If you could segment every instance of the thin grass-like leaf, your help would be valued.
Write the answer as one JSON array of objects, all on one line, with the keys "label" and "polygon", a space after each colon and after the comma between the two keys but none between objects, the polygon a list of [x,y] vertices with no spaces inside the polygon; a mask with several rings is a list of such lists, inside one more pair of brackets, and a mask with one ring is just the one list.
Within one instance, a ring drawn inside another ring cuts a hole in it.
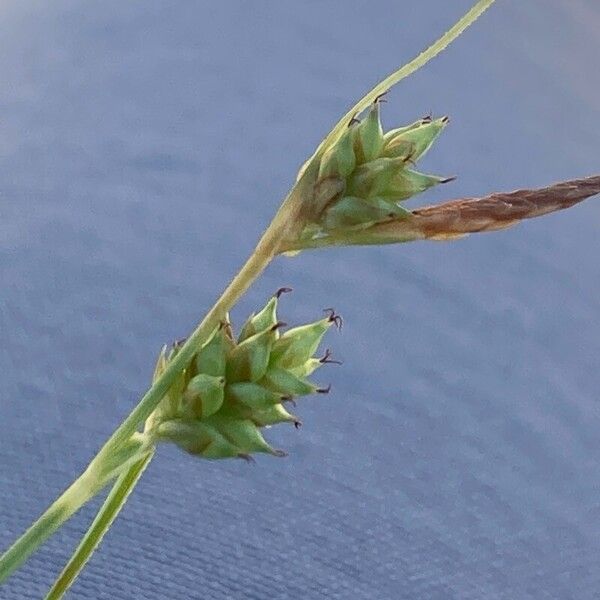
[{"label": "thin grass-like leaf", "polygon": [[125,504],[128,498],[153,456],[153,452],[149,452],[145,457],[133,465],[118,478],[91,525],[67,564],[46,596],[46,600],[58,600],[64,595],[84,567]]}]

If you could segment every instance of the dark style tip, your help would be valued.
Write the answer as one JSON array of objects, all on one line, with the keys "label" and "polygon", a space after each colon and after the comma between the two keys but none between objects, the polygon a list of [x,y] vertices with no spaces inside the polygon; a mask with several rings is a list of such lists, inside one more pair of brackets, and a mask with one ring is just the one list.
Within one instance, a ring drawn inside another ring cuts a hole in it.
[{"label": "dark style tip", "polygon": [[388,89],[377,96],[375,98],[373,102],[373,104],[375,104],[383,102],[387,102],[386,94],[387,95],[389,91]]},{"label": "dark style tip", "polygon": [[440,183],[444,184],[447,183],[454,181],[458,177],[454,176],[450,176],[450,177],[445,178],[440,181]]},{"label": "dark style tip", "polygon": [[335,364],[339,365],[343,364],[342,361],[336,360],[331,358],[332,354],[331,350],[330,349],[326,349],[324,355],[318,360],[322,364]]},{"label": "dark style tip", "polygon": [[293,397],[292,395],[283,395],[285,396],[281,396],[281,403],[288,402],[293,406],[296,407],[296,402]]},{"label": "dark style tip", "polygon": [[173,341],[172,344],[172,348],[177,349],[184,345],[187,340],[187,337],[185,337]]},{"label": "dark style tip", "polygon": [[275,292],[274,296],[279,299],[283,294],[292,292],[294,288],[288,287],[281,287]]},{"label": "dark style tip", "polygon": [[328,320],[335,325],[338,330],[342,329],[343,324],[343,320],[340,315],[336,314],[335,309],[331,308],[322,309],[325,314],[326,313]]}]

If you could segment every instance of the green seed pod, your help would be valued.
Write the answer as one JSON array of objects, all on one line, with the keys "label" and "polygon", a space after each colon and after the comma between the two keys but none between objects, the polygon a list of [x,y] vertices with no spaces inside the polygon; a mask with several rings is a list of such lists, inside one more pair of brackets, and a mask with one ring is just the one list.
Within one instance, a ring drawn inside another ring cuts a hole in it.
[{"label": "green seed pod", "polygon": [[272,297],[263,309],[258,313],[251,315],[243,326],[238,339],[238,344],[259,332],[263,331],[276,324],[277,322],[276,310],[277,306],[277,297]]},{"label": "green seed pod", "polygon": [[398,201],[404,200],[420,193],[431,187],[441,183],[446,183],[453,180],[453,177],[445,178],[437,176],[428,175],[409,169],[403,169],[395,174],[387,187],[382,193],[382,197]]},{"label": "green seed pod", "polygon": [[397,134],[386,140],[383,149],[384,156],[391,158],[400,158],[405,161],[415,162],[425,155],[434,142],[443,130],[449,121],[447,117],[432,120],[422,125]]},{"label": "green seed pod", "polygon": [[273,344],[275,341],[277,330],[281,324],[277,323],[267,330],[258,333],[248,338],[238,345],[233,348],[227,359],[226,371],[227,383],[233,383],[244,381],[258,381],[265,373],[269,362],[269,358]]},{"label": "green seed pod", "polygon": [[200,421],[189,421],[178,419],[162,422],[157,429],[155,435],[158,440],[174,443],[190,454],[199,455],[209,459],[215,459],[237,457],[245,453],[241,449],[227,439],[212,426]]},{"label": "green seed pod", "polygon": [[377,99],[373,104],[367,116],[357,127],[353,128],[354,150],[358,164],[375,160],[380,156],[383,145],[383,132],[380,117],[380,111],[379,102]]},{"label": "green seed pod", "polygon": [[288,397],[268,389],[256,383],[248,382],[238,382],[226,386],[225,391],[226,403],[241,404],[251,409],[263,409],[279,403]]},{"label": "green seed pod", "polygon": [[[278,324],[277,315],[277,308],[279,299],[282,294],[293,291],[287,287],[281,287],[267,303],[263,309],[257,313],[251,315],[243,326],[238,339],[238,343],[240,343],[257,333],[264,331]],[[276,338],[280,335],[277,329],[275,335]]]},{"label": "green seed pod", "polygon": [[[260,407],[255,407],[251,408],[245,404],[239,403],[236,404],[226,401],[223,407],[218,413],[218,417],[234,422],[245,421],[251,421],[259,427],[269,426],[281,422],[292,422],[299,425],[299,420],[284,409],[282,405],[282,395],[277,394],[278,402]],[[291,400],[288,396],[286,399]]]},{"label": "green seed pod", "polygon": [[410,212],[385,199],[376,197],[368,199],[346,196],[326,210],[322,220],[323,228],[327,230],[366,228],[374,223],[391,218],[400,218],[409,216]]},{"label": "green seed pod", "polygon": [[278,450],[272,448],[266,441],[255,424],[250,419],[234,420],[222,417],[218,415],[213,415],[208,421],[210,426],[214,427],[225,439],[238,448],[244,454],[250,454],[258,452],[271,454],[275,456],[286,456],[285,452]]},{"label": "green seed pod", "polygon": [[353,122],[336,143],[336,144],[326,151],[321,160],[318,177],[319,179],[332,176],[339,176],[344,179],[351,174],[356,165],[356,159],[353,146],[354,145],[353,130],[356,126]]},{"label": "green seed pod", "polygon": [[346,191],[346,196],[353,196],[361,198],[366,198],[379,196],[389,185],[395,175],[405,167],[403,159],[379,158],[362,165],[357,168],[348,180]]},{"label": "green seed pod", "polygon": [[260,382],[261,385],[273,391],[286,396],[302,396],[312,394],[320,390],[316,386],[304,378],[296,375],[285,369],[273,366],[269,368]]},{"label": "green seed pod", "polygon": [[284,333],[273,345],[270,358],[269,365],[285,369],[288,369],[300,366],[310,359],[316,351],[321,340],[324,335],[333,324],[341,327],[341,318],[331,311],[331,314],[321,320],[291,329]]},{"label": "green seed pod", "polygon": [[299,366],[289,369],[289,372],[297,377],[301,378],[305,378],[309,376],[313,373],[324,364],[319,358],[311,358],[303,364]]},{"label": "green seed pod", "polygon": [[402,134],[431,122],[432,119],[429,117],[425,117],[414,122],[406,126],[401,127],[390,130],[384,134],[384,148],[390,140],[395,137]]},{"label": "green seed pod", "polygon": [[264,427],[286,422],[293,423],[297,428],[302,425],[301,421],[294,415],[290,413],[280,404],[276,404],[265,409],[254,411],[250,418],[257,427]]},{"label": "green seed pod", "polygon": [[203,419],[217,412],[222,406],[224,399],[225,376],[217,377],[203,373],[200,373],[192,378],[189,382],[183,395],[185,403],[185,412],[199,419]]},{"label": "green seed pod", "polygon": [[234,347],[234,343],[230,336],[227,323],[223,323],[213,332],[212,336],[206,344],[201,348],[196,357],[195,364],[197,372],[218,377],[224,376],[226,369],[226,363],[228,355]]}]

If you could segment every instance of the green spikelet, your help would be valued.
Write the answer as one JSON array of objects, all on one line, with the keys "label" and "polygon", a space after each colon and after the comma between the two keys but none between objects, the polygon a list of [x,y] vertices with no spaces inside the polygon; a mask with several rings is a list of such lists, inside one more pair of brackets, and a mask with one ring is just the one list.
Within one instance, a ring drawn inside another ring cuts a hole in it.
[{"label": "green spikelet", "polygon": [[324,364],[321,359],[312,357],[303,364],[299,366],[289,369],[289,372],[299,378],[306,378],[311,375]]},{"label": "green spikelet", "polygon": [[406,126],[401,127],[392,129],[384,133],[384,147],[394,138],[411,130],[416,128],[421,127],[432,121],[431,117],[425,117],[414,122]]},{"label": "green spikelet", "polygon": [[205,458],[214,459],[238,457],[244,453],[234,444],[229,441],[211,425],[198,420],[193,421],[178,419],[164,422],[159,425],[155,433],[156,438],[160,441],[171,442],[176,444],[190,454],[203,456]]},{"label": "green spikelet", "polygon": [[204,373],[200,373],[192,378],[189,382],[183,395],[187,412],[191,415],[200,419],[205,418],[217,412],[222,406],[224,399],[225,376],[217,377]]},{"label": "green spikelet", "polygon": [[266,453],[276,456],[285,456],[285,452],[273,449],[266,441],[253,421],[246,419],[237,420],[215,415],[207,420],[208,424],[218,431],[226,440],[239,449],[239,454]]},{"label": "green spikelet", "polygon": [[281,423],[292,423],[297,428],[301,426],[302,422],[294,415],[290,413],[280,404],[274,404],[276,405],[259,410],[253,412],[251,419],[256,426],[261,427],[266,427]]},{"label": "green spikelet", "polygon": [[[261,310],[246,321],[236,342],[229,321],[224,321],[196,354],[146,422],[145,431],[146,439],[175,443],[188,453],[210,459],[237,457],[247,458],[254,453],[264,453],[283,457],[284,452],[272,448],[264,439],[261,428],[287,422],[300,426],[300,420],[283,406],[282,402],[293,401],[294,397],[330,391],[316,386],[307,377],[326,362],[331,362],[329,352],[319,359],[313,356],[323,336],[332,324],[341,325],[340,317],[329,308],[325,318],[292,329],[280,336],[279,329],[284,324],[277,320],[278,297],[289,288],[281,288]],[[177,343],[169,350],[162,348],[157,361],[154,377],[159,377],[179,350],[181,344]]]},{"label": "green spikelet", "polygon": [[225,389],[225,396],[228,403],[241,404],[250,409],[262,409],[267,408],[289,397],[266,388],[256,383],[250,382],[239,382],[228,385]]},{"label": "green spikelet", "polygon": [[357,127],[357,123],[352,122],[336,144],[325,153],[321,161],[319,172],[319,179],[333,176],[348,177],[353,171],[356,165],[356,158],[354,150],[354,131]]},{"label": "green spikelet", "polygon": [[264,331],[258,333],[248,338],[238,345],[233,348],[227,359],[226,373],[227,381],[231,383],[243,381],[258,381],[266,372],[272,347],[276,337],[276,332],[281,324],[277,324]]},{"label": "green spikelet", "polygon": [[335,314],[332,315],[318,321],[291,329],[286,332],[273,344],[269,364],[280,368],[289,369],[302,365],[315,353],[324,335],[335,322]]},{"label": "green spikelet", "polygon": [[[240,343],[257,333],[264,331],[277,325],[278,324],[277,313],[278,302],[281,295],[292,291],[292,289],[287,287],[281,287],[269,300],[263,309],[257,313],[250,316],[245,323],[242,328],[237,342]],[[277,338],[280,334],[277,328],[274,336]]]},{"label": "green spikelet", "polygon": [[346,192],[348,196],[354,196],[364,198],[374,197],[379,195],[386,189],[393,178],[400,170],[404,168],[404,162],[402,159],[384,158],[386,157],[373,160],[358,167],[348,180],[347,185]]},{"label": "green spikelet", "polygon": [[277,367],[270,367],[260,382],[263,386],[273,391],[285,396],[302,396],[312,394],[320,389],[305,378],[297,376],[288,370]]},{"label": "green spikelet", "polygon": [[319,358],[315,357],[310,358],[304,363],[299,366],[289,369],[289,372],[300,378],[304,378],[308,377],[325,364],[333,364],[342,365],[341,361],[333,359],[331,351],[327,349],[322,357]]},{"label": "green spikelet", "polygon": [[383,132],[380,117],[380,103],[377,99],[371,107],[367,116],[357,127],[353,129],[354,147],[356,158],[358,164],[374,160],[380,156],[383,146]]},{"label": "green spikelet", "polygon": [[277,297],[272,297],[263,309],[258,313],[251,315],[243,326],[238,339],[238,344],[258,333],[264,331],[277,323],[277,318],[276,314],[277,308]]},{"label": "green spikelet", "polygon": [[287,422],[292,423],[298,428],[301,424],[300,419],[286,410],[280,402],[263,408],[255,408],[251,409],[243,405],[232,406],[224,408],[220,415],[234,421],[250,421],[258,427],[268,427],[279,423],[283,423]]},{"label": "green spikelet", "polygon": [[209,340],[201,349],[198,353],[195,360],[196,372],[219,377],[225,375],[226,369],[227,358],[234,346],[234,342],[230,336],[228,323],[224,322],[215,330],[212,336]]},{"label": "green spikelet", "polygon": [[426,154],[449,121],[448,117],[443,117],[438,119],[422,122],[422,124],[397,133],[384,141],[383,152],[384,156],[391,158],[399,158],[406,162],[414,163]]},{"label": "green spikelet", "polygon": [[404,200],[416,195],[434,186],[442,183],[446,183],[453,180],[453,177],[442,177],[424,174],[410,169],[405,169],[395,174],[394,178],[390,181],[386,189],[381,192],[381,197],[399,201]]},{"label": "green spikelet", "polygon": [[323,228],[330,231],[342,229],[350,229],[365,228],[376,222],[380,222],[392,218],[404,218],[410,216],[410,212],[387,199],[378,197],[366,199],[355,197],[347,196],[329,208],[325,213],[323,220]]},{"label": "green spikelet", "polygon": [[305,217],[307,224],[297,238],[299,248],[306,240],[306,246],[311,247],[310,241],[319,240],[319,245],[326,245],[321,238],[334,237],[336,246],[343,241],[343,231],[365,229],[380,223],[411,218],[411,213],[396,204],[438,184],[447,182],[453,179],[424,174],[410,168],[427,153],[449,122],[447,117],[436,118],[426,117],[404,127],[396,128],[384,133],[380,122],[380,99],[376,99],[361,123],[354,118],[336,144],[325,151],[320,163],[318,176],[311,195],[306,203]]}]

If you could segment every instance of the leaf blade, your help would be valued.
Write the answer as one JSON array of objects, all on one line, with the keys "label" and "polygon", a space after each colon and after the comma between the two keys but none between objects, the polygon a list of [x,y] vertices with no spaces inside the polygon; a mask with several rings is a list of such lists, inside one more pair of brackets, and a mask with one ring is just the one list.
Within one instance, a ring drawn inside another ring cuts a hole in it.
[{"label": "leaf blade", "polygon": [[147,455],[133,465],[118,478],[110,492],[83,538],[61,573],[54,583],[46,596],[46,600],[57,600],[62,598],[84,567],[123,507],[134,488],[155,453],[151,450]]}]

